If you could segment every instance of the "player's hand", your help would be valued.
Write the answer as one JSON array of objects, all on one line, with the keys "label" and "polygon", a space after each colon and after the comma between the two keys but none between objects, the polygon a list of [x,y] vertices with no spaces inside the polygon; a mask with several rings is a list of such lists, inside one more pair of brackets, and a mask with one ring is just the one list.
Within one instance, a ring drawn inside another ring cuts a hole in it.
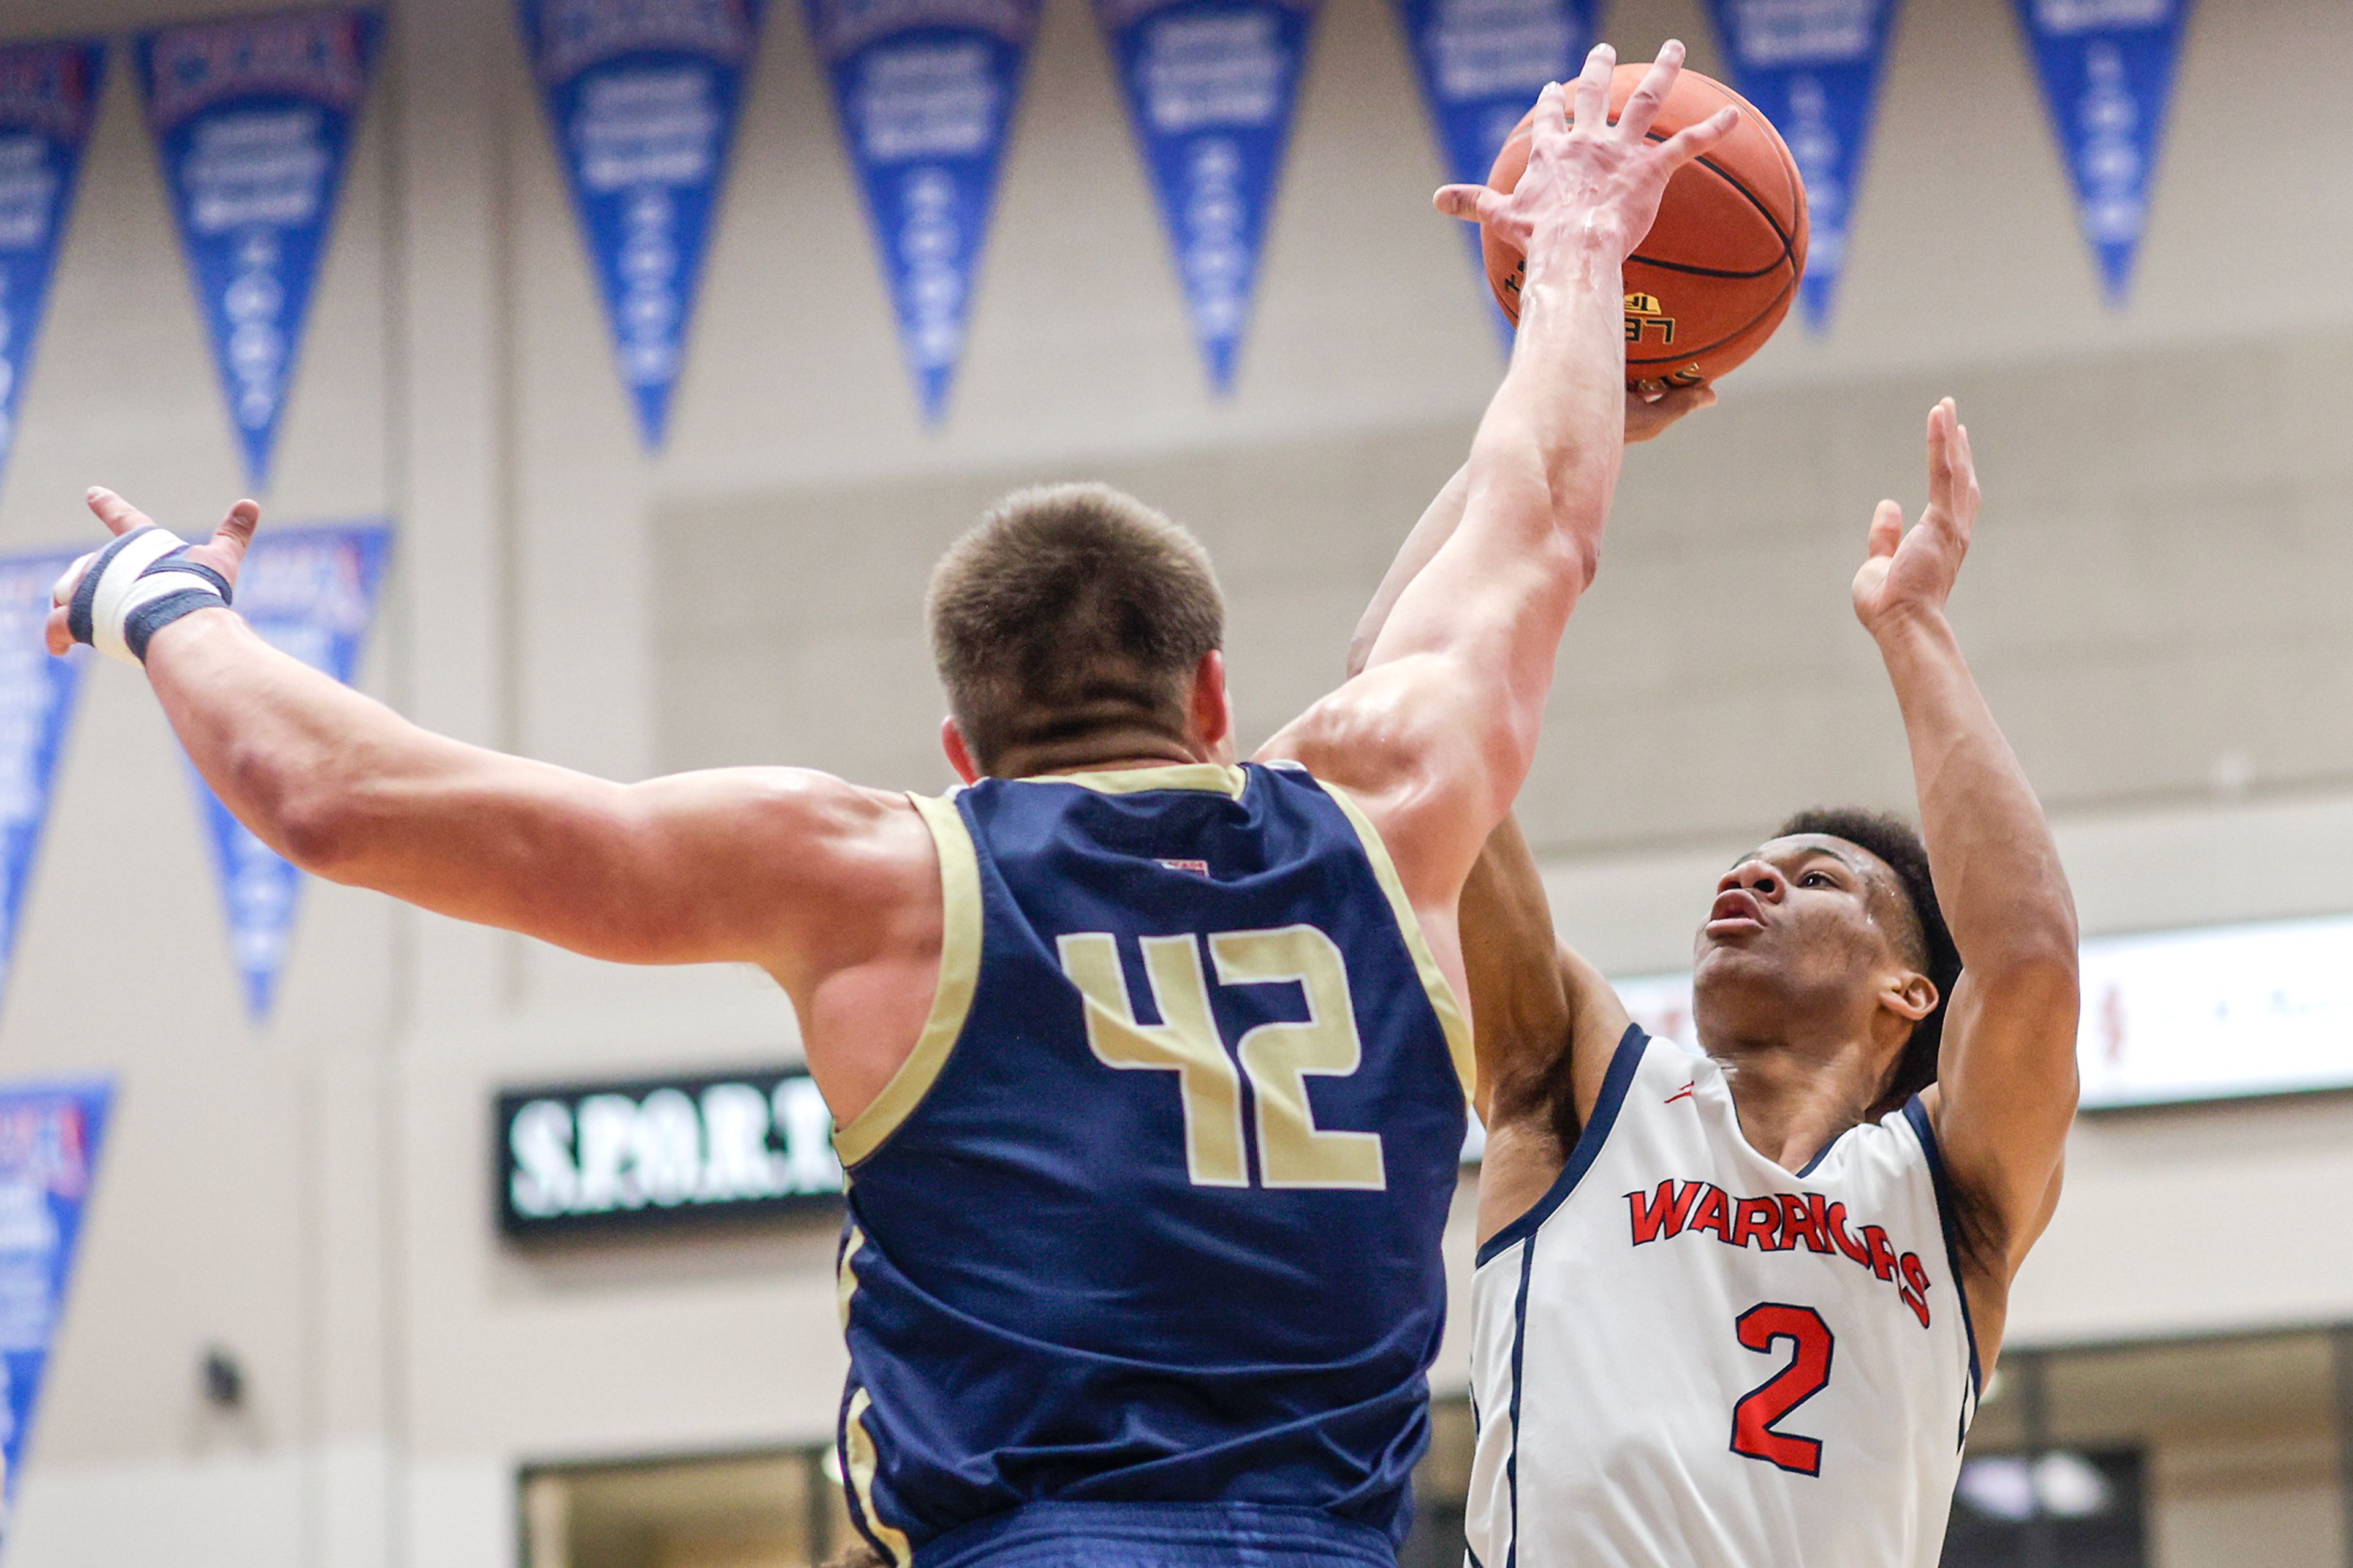
[{"label": "player's hand", "polygon": [[1535,110],[1527,169],[1508,195],[1482,184],[1450,184],[1435,194],[1438,209],[1459,218],[1482,223],[1527,258],[1530,281],[1586,236],[1602,244],[1620,265],[1650,231],[1669,178],[1683,164],[1720,142],[1737,122],[1738,110],[1728,107],[1657,143],[1647,136],[1683,64],[1684,47],[1670,39],[1613,125],[1607,117],[1616,54],[1609,45],[1595,46],[1576,85],[1573,121],[1567,89],[1559,84],[1546,85]]},{"label": "player's hand", "polygon": [[1931,499],[1918,523],[1906,533],[1903,508],[1894,500],[1881,501],[1870,526],[1867,558],[1853,581],[1853,602],[1859,620],[1877,637],[1914,616],[1941,614],[1967,552],[1981,500],[1968,432],[1958,420],[1955,401],[1947,397],[1929,413],[1926,431]]},{"label": "player's hand", "polygon": [[[236,502],[208,542],[189,550],[186,559],[212,567],[233,584],[259,519],[259,504],[249,500]],[[53,608],[47,618],[45,633],[47,648],[53,655],[63,656],[75,645],[68,624],[68,607],[82,577],[99,552],[92,552],[76,560],[53,587]],[[91,510],[116,538],[152,523],[152,520],[111,490],[93,487],[85,498]]]},{"label": "player's hand", "polygon": [[1648,396],[1630,388],[1626,392],[1625,440],[1629,445],[1653,440],[1692,412],[1715,405],[1718,396],[1712,385],[1704,384],[1674,388]]}]

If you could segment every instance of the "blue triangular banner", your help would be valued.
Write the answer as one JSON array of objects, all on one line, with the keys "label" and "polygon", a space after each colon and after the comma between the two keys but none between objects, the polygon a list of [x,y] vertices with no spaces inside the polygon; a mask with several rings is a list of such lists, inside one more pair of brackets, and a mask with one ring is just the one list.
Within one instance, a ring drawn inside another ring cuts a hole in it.
[{"label": "blue triangular banner", "polygon": [[338,204],[355,121],[364,103],[380,28],[373,10],[335,8],[245,17],[147,31],[133,39],[137,68],[164,175],[251,482],[265,486],[300,350],[311,298]]},{"label": "blue triangular banner", "polygon": [[94,1082],[0,1086],[0,1540],[12,1523],[24,1458],[50,1350],[67,1295],[86,1206],[91,1191],[112,1097],[111,1083]]},{"label": "blue triangular banner", "polygon": [[[279,530],[260,534],[246,557],[236,585],[235,606],[265,642],[339,681],[350,681],[372,620],[378,587],[390,544],[390,529],[382,522]],[[300,873],[235,818],[199,777],[196,785],[213,837],[235,963],[239,973],[249,1015],[257,1023],[268,1019],[287,953],[300,887]]]},{"label": "blue triangular banner", "polygon": [[55,583],[79,555],[70,552],[0,558],[0,994],[4,994],[25,900],[49,807],[58,762],[75,708],[87,648],[76,647],[62,658],[47,654],[44,633]]},{"label": "blue triangular banner", "polygon": [[[1437,130],[1447,176],[1451,183],[1483,184],[1510,133],[1548,83],[1573,79],[1591,45],[1592,31],[1588,0],[1396,0],[1396,7]],[[1479,227],[1461,224],[1487,299]],[[1511,335],[1510,322],[1497,305],[1493,312],[1507,343]]]},{"label": "blue triangular banner", "polygon": [[1862,178],[1882,73],[1894,26],[1898,0],[1709,0],[1711,14],[1730,60],[1736,87],[1781,132],[1805,183],[1810,227],[1808,263],[1800,291],[1808,324],[1816,331],[1827,328],[1842,269],[1854,201]]},{"label": "blue triangular banner", "polygon": [[1316,0],[1096,0],[1097,17],[1112,52],[1167,229],[1192,324],[1216,391],[1229,392],[1250,307],[1254,283],[1316,10]]},{"label": "blue triangular banner", "polygon": [[21,390],[29,371],[56,260],[71,207],[80,161],[103,79],[105,45],[79,40],[0,47],[0,468],[13,449]]},{"label": "blue triangular banner", "polygon": [[987,236],[999,171],[1040,11],[1040,0],[905,0],[881,6],[866,0],[807,0],[811,35],[828,69],[843,138],[858,174],[897,316],[902,350],[927,421],[940,418],[960,360],[971,293]]},{"label": "blue triangular banner", "polygon": [[2191,0],[2018,0],[2020,14],[2035,57],[2043,96],[2077,195],[2083,230],[2097,257],[2110,303],[2121,304],[2128,292],[2145,220]]},{"label": "blue triangular banner", "polygon": [[739,117],[745,78],[755,53],[765,0],[517,0],[526,51],[539,87],[614,334],[619,373],[634,404],[643,441],[649,451],[660,448]]}]

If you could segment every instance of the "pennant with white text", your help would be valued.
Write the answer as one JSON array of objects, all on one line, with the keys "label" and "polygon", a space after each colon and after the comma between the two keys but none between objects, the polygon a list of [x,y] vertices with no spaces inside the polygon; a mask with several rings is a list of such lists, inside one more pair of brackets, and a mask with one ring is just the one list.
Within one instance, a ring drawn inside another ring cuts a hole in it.
[{"label": "pennant with white text", "polygon": [[524,39],[607,311],[620,370],[649,450],[661,447],[672,391],[681,374],[691,320],[763,16],[764,0],[518,0]]},{"label": "pennant with white text", "polygon": [[0,48],[0,468],[14,447],[21,391],[29,371],[56,260],[73,199],[83,149],[95,112],[106,59],[102,42],[34,43]]},{"label": "pennant with white text", "polygon": [[1097,16],[1112,52],[1167,229],[1192,325],[1217,392],[1230,391],[1315,13],[1315,0],[1096,0]]},{"label": "pennant with white text", "polygon": [[[1592,41],[1588,9],[1584,0],[1395,0],[1438,133],[1448,181],[1465,184],[1483,184],[1508,137],[1547,83],[1573,80]],[[1482,296],[1490,300],[1478,226],[1461,224],[1481,280]],[[1498,305],[1493,312],[1508,341],[1511,325]]]},{"label": "pennant with white text", "polygon": [[1736,87],[1781,132],[1806,186],[1811,236],[1800,294],[1809,325],[1818,331],[1827,327],[1844,264],[1855,197],[1862,179],[1881,78],[1895,20],[1898,0],[1710,0],[1711,10],[1732,67]]},{"label": "pennant with white text", "polygon": [[961,355],[970,299],[987,234],[1002,159],[1039,15],[1040,0],[807,0],[811,35],[829,76],[842,134],[858,174],[897,317],[902,350],[927,420],[941,416]]},{"label": "pennant with white text", "polygon": [[26,1449],[51,1347],[64,1305],[112,1097],[111,1083],[92,1082],[0,1087],[0,1541],[12,1521]]},{"label": "pennant with white text", "polygon": [[379,17],[371,10],[338,9],[277,14],[164,28],[137,35],[133,45],[149,123],[251,483],[266,485],[318,274],[342,190],[348,153],[367,88],[379,30]]},{"label": "pennant with white text", "polygon": [[2019,0],[2019,9],[2035,56],[2043,96],[2077,195],[2083,230],[2097,257],[2110,303],[2122,304],[2133,276],[2188,16],[2190,0]]},{"label": "pennant with white text", "polygon": [[74,710],[88,650],[78,647],[61,658],[49,655],[43,637],[55,583],[79,553],[71,552],[0,558],[0,995],[5,991],[28,887],[48,813],[58,759]]}]

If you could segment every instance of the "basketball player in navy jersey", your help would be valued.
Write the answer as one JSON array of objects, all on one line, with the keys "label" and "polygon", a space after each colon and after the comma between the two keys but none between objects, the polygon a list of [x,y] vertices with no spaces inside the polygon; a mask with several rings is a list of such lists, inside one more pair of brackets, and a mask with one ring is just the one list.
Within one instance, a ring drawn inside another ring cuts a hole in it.
[{"label": "basketball player in navy jersey", "polygon": [[224,803],[270,846],[313,872],[617,962],[759,963],[788,992],[852,1182],[839,1269],[850,1361],[839,1436],[857,1528],[887,1558],[925,1563],[1386,1563],[1404,1531],[1446,1293],[1438,1242],[1455,1184],[1471,1063],[1454,913],[1463,882],[1528,769],[1559,637],[1593,571],[1623,447],[1621,268],[1674,170],[1729,132],[1733,111],[1656,143],[1644,135],[1682,61],[1672,44],[1613,127],[1604,114],[1614,56],[1596,49],[1578,84],[1575,130],[1560,86],[1541,100],[1531,168],[1510,198],[1451,189],[1440,204],[1495,224],[1530,258],[1517,349],[1473,444],[1460,528],[1397,604],[1361,672],[1237,766],[1214,576],[1192,538],[1127,497],[1084,485],[1015,495],[951,550],[934,577],[930,629],[950,705],[944,746],[965,787],[944,800],[866,789],[809,771],[740,768],[622,785],[440,739],[268,647],[225,604],[258,512],[241,502],[209,544],[187,547],[105,491],[91,504],[118,539],[65,576],[48,635],[140,661],[185,748]]},{"label": "basketball player in navy jersey", "polygon": [[[1694,994],[1701,1056],[1644,1036],[1604,978],[1555,935],[1537,868],[1514,822],[1499,827],[1465,889],[1461,931],[1476,1029],[1480,1111],[1489,1131],[1481,1185],[1472,1374],[1480,1432],[1467,1517],[1474,1563],[1587,1568],[1934,1567],[1979,1383],[2000,1348],[2012,1277],[2053,1214],[2076,1094],[2077,935],[2072,898],[2041,807],[1972,679],[1945,612],[1980,504],[1968,437],[1948,399],[1928,416],[1930,505],[1910,532],[1892,500],[1875,515],[1852,599],[1890,673],[1910,743],[1925,838],[1897,818],[1852,810],[1804,812],[1723,875],[1696,942]],[[1419,526],[1359,633],[1358,648],[1377,645],[1386,606],[1457,525],[1459,505],[1443,496]],[[1770,638],[1778,606],[1760,601],[1727,637]]]}]

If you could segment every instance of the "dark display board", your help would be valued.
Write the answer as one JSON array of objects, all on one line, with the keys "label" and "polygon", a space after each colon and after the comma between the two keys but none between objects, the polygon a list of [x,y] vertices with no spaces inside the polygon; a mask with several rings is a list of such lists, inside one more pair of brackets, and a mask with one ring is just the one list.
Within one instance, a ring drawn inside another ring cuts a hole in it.
[{"label": "dark display board", "polygon": [[1967,1461],[1955,1496],[1941,1568],[2027,1568],[2035,1564],[2064,1564],[2066,1568],[2147,1568],[2145,1458],[2138,1449],[2093,1451],[2052,1450],[2032,1459],[2016,1454],[1973,1457]]},{"label": "dark display board", "polygon": [[501,1093],[496,1104],[494,1166],[501,1229],[515,1240],[636,1232],[837,1206],[844,1180],[831,1144],[832,1120],[812,1079],[799,1068],[775,1069],[511,1089]]}]

